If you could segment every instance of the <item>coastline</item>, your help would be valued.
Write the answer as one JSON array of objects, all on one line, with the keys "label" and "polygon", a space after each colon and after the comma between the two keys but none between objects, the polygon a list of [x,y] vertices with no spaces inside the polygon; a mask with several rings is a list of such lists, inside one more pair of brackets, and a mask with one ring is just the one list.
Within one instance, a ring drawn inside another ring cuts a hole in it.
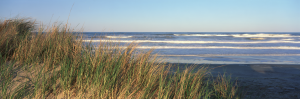
[{"label": "coastline", "polygon": [[[164,66],[155,64],[156,60],[153,60],[152,51],[140,52],[135,52],[137,47],[133,43],[128,45],[126,49],[119,49],[120,46],[109,43],[102,43],[96,48],[90,44],[84,44],[82,40],[76,41],[75,37],[67,27],[60,30],[60,27],[55,26],[44,33],[42,31],[35,35],[30,33],[30,27],[32,24],[21,19],[7,23],[0,24],[2,29],[0,33],[4,35],[0,41],[0,67],[1,72],[0,89],[0,98],[56,98],[114,98],[118,97],[135,98],[211,98],[215,99],[228,98],[254,98],[298,98],[299,90],[299,71],[299,65],[282,65],[250,64],[242,64],[222,65],[214,59],[213,64],[205,64],[209,69],[197,70],[202,64],[195,65],[195,69],[174,75],[172,75],[178,68],[182,71],[194,64],[177,63],[175,62],[171,68],[171,72],[165,71]],[[182,62],[183,59],[188,61],[205,62],[205,60],[194,60],[190,58],[177,59]],[[223,61],[229,58],[219,57],[218,61]],[[30,26],[27,28],[19,28],[25,24]],[[243,60],[250,61],[249,59],[241,59]],[[296,62],[299,58],[294,58]],[[221,75],[226,73],[226,77]],[[157,61],[165,62],[159,59]],[[197,75],[193,73],[197,71]],[[248,93],[243,90],[244,88]],[[275,96],[282,94],[281,96]]]},{"label": "coastline", "polygon": [[300,65],[298,64],[242,64],[194,64],[174,63],[166,63],[168,64],[172,64],[173,68],[169,71],[175,71],[178,65],[181,71],[182,70],[186,68],[194,65],[196,69],[201,67],[206,66],[210,69],[210,74],[208,74],[214,77],[225,74],[227,76],[231,76],[231,80],[234,81],[238,82],[238,86],[241,88],[244,88],[247,92],[246,96],[251,99],[260,98],[265,98],[270,99],[279,98],[279,99],[283,98],[296,99],[300,98]]}]

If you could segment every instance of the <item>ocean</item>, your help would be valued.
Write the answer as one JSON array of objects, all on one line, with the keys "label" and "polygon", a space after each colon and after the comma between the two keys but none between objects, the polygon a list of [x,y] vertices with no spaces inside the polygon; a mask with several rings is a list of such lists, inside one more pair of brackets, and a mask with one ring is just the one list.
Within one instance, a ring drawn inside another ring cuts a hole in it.
[{"label": "ocean", "polygon": [[[158,54],[159,57],[163,57],[165,62],[174,63],[181,63],[204,64],[300,64],[300,32],[233,32],[85,32],[82,34],[86,37],[83,42],[92,42],[92,44],[96,45],[100,42],[107,41],[111,42],[118,43],[122,46],[126,46],[130,43],[138,43],[139,47],[136,47],[140,50],[148,50],[155,47],[153,54]],[[92,37],[96,37],[92,39]]]}]

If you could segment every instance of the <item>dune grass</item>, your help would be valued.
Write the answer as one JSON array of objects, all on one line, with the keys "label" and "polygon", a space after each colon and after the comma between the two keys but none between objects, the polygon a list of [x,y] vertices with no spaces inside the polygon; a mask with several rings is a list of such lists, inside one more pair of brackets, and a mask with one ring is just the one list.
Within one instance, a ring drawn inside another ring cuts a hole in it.
[{"label": "dune grass", "polygon": [[131,44],[124,48],[118,47],[118,44],[102,42],[96,47],[88,43],[82,43],[82,37],[73,35],[71,31],[67,27],[55,25],[48,29],[36,28],[40,32],[36,33],[31,32],[34,28],[34,22],[23,19],[13,19],[0,22],[0,70],[1,74],[0,83],[0,98],[77,98],[90,98],[94,99],[105,98],[116,98],[139,99],[150,98],[165,99],[176,98],[185,99],[206,98],[210,99],[221,98],[223,99],[242,98],[243,94],[233,81],[231,81],[229,77],[224,75],[213,79],[208,73],[208,68],[204,67],[196,71],[191,68],[173,73],[168,72],[171,66],[163,63],[158,63],[155,55],[151,55],[152,50],[145,52],[136,50],[137,45]]}]

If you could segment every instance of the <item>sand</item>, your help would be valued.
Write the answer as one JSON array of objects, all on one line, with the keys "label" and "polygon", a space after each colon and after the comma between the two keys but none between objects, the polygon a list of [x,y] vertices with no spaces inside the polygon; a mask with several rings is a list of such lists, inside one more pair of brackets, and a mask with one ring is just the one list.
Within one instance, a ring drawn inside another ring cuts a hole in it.
[{"label": "sand", "polygon": [[[300,65],[270,64],[227,64],[223,65],[217,64],[209,64],[211,65],[205,64],[211,69],[212,69],[209,74],[216,78],[219,74],[223,74],[226,73],[226,75],[231,75],[233,81],[237,81],[239,87],[244,88],[246,92],[247,90],[246,98],[253,99],[300,99]],[[172,64],[178,66],[179,66],[182,71],[186,66],[188,67],[192,65],[193,64],[186,64],[180,63],[182,64]],[[197,64],[196,69],[204,65],[201,64]]]}]

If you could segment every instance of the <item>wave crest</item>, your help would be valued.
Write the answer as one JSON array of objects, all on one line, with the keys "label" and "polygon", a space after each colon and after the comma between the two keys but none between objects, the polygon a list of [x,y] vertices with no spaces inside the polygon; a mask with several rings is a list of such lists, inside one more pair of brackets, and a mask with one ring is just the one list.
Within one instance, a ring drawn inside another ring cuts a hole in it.
[{"label": "wave crest", "polygon": [[262,33],[258,34],[174,34],[174,36],[225,36],[240,37],[249,37],[247,38],[252,37],[260,37],[258,38],[267,37],[300,37],[298,36],[293,36],[289,34],[267,34]]},{"label": "wave crest", "polygon": [[293,50],[300,50],[300,47],[283,46],[265,47],[241,47],[225,46],[139,46],[136,48],[143,49],[153,49],[151,48],[158,49],[278,49]]},{"label": "wave crest", "polygon": [[284,40],[278,41],[275,40],[271,41],[255,41],[247,42],[243,42],[235,41],[237,42],[223,41],[160,41],[144,40],[83,40],[83,42],[114,42],[131,43],[165,43],[182,44],[201,44],[214,43],[218,43],[227,44],[225,43],[232,44],[248,44],[265,43],[300,43],[299,41],[282,41]]},{"label": "wave crest", "polygon": [[176,36],[230,36],[232,35],[220,34],[173,34]]},{"label": "wave crest", "polygon": [[131,38],[133,36],[104,36],[107,38]]},{"label": "wave crest", "polygon": [[260,33],[262,34],[243,34],[231,35],[234,37],[294,37],[296,36],[292,36],[289,34],[266,34]]}]

